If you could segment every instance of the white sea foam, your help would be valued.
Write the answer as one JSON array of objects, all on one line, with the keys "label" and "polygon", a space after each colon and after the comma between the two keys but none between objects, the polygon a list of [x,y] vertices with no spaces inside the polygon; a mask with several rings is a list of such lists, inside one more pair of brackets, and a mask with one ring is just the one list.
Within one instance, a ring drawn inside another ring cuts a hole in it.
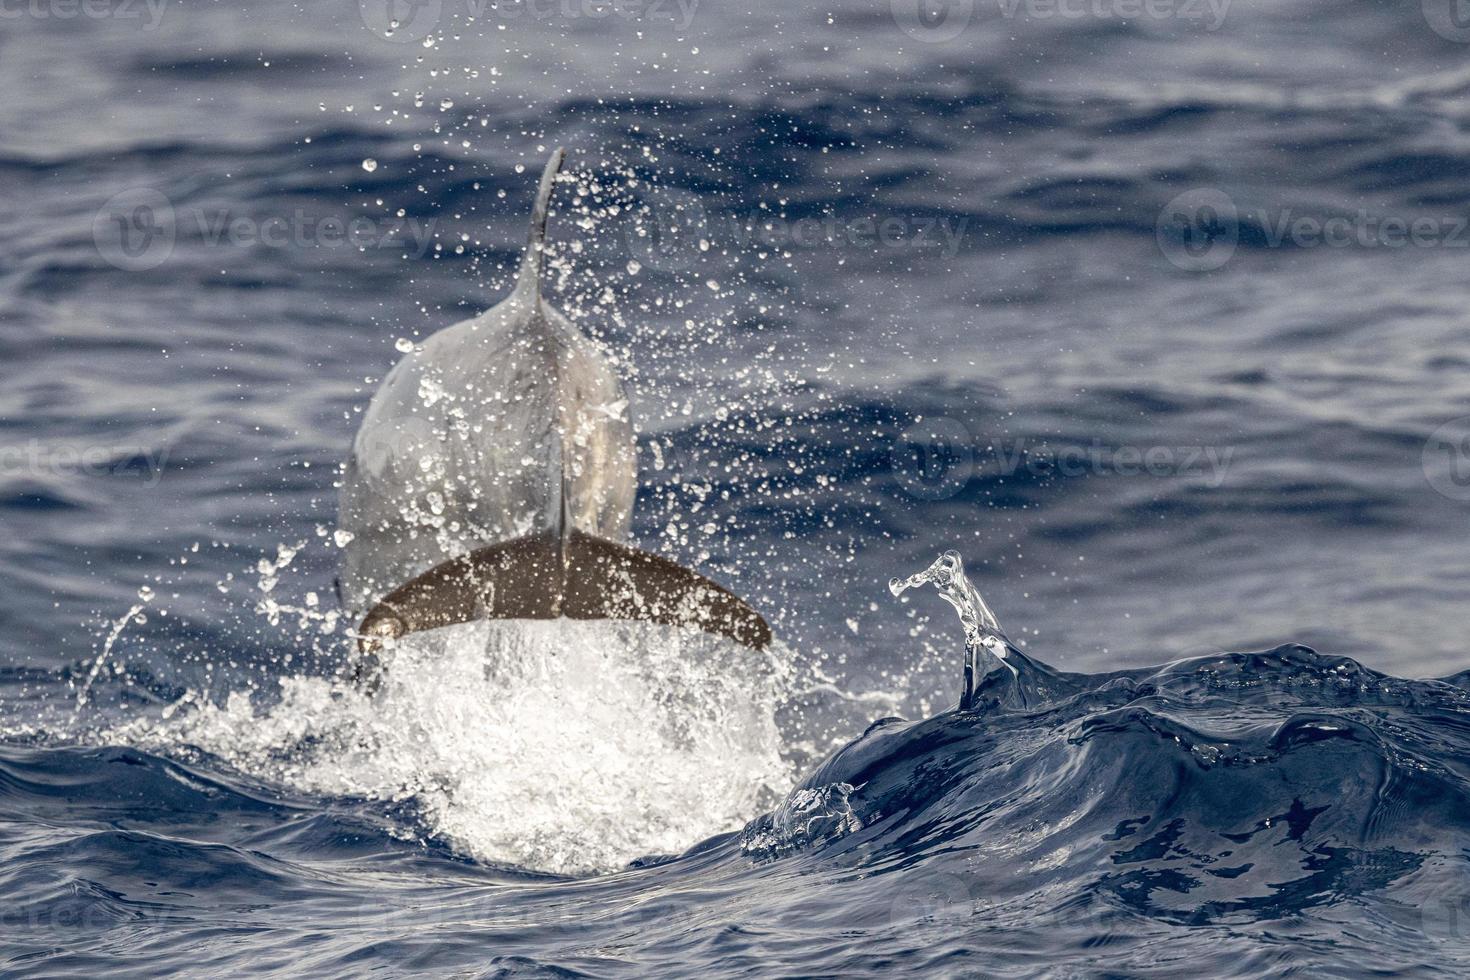
[{"label": "white sea foam", "polygon": [[650,853],[677,852],[713,833],[737,829],[789,791],[792,775],[782,758],[774,710],[789,679],[782,650],[761,655],[721,638],[644,623],[554,621],[482,621],[409,636],[397,645],[380,689],[371,695],[347,683],[304,676],[281,678],[279,692],[234,693],[222,705],[191,695],[163,717],[135,720],[108,734],[130,744],[166,750],[191,745],[218,755],[243,770],[308,792],[415,802],[424,833],[436,835],[480,860],[562,873],[606,872]]}]

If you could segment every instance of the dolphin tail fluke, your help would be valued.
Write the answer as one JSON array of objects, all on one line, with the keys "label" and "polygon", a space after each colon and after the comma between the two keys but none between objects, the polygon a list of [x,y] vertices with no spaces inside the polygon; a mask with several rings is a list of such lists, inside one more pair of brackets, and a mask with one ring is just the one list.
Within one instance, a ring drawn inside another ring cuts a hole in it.
[{"label": "dolphin tail fluke", "polygon": [[543,171],[531,217],[526,250],[518,274],[515,289],[516,293],[534,302],[540,300],[545,235],[550,202],[557,177],[565,157],[564,149],[558,147],[552,153]]},{"label": "dolphin tail fluke", "polygon": [[441,564],[389,594],[366,617],[361,626],[359,678],[376,674],[375,654],[380,640],[481,619],[621,619],[692,628],[727,637],[759,651],[771,643],[771,630],[760,614],[726,588],[665,558],[570,528],[561,535],[548,531],[487,547]]}]

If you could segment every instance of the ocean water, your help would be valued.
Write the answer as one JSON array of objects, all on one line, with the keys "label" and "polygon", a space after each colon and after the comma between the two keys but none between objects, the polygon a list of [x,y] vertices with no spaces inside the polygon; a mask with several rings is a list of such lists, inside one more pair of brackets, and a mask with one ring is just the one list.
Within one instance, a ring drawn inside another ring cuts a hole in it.
[{"label": "ocean water", "polygon": [[[0,975],[836,975],[1075,976],[1456,974],[1470,961],[1465,614],[1470,587],[1470,28],[1453,3],[1048,0],[734,5],[706,0],[302,4],[37,0],[0,9],[0,738]],[[372,698],[335,679],[352,642],[333,595],[337,471],[368,398],[407,344],[493,304],[509,286],[539,168],[555,145],[570,155],[551,221],[554,301],[617,360],[640,432],[636,540],[728,584],[768,616],[779,641],[763,658],[704,638],[605,624],[489,624],[418,638]],[[973,710],[957,713],[966,632],[936,594],[887,589],[952,548],[1005,630],[1004,661],[984,658]]]}]

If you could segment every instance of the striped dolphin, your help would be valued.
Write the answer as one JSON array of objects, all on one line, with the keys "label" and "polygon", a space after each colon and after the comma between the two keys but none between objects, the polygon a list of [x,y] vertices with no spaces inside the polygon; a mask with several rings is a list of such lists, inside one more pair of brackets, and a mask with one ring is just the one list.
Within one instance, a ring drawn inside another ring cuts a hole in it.
[{"label": "striped dolphin", "polygon": [[557,148],[544,170],[533,209],[527,245],[512,291],[484,313],[435,333],[403,357],[372,397],[343,470],[338,519],[344,554],[338,592],[350,614],[361,615],[361,649],[371,653],[383,639],[484,618],[644,620],[720,633],[753,648],[764,648],[772,634],[762,617],[734,594],[697,573],[627,543],[637,486],[637,457],[627,398],[618,375],[603,353],[541,295],[547,216],[564,153]]}]

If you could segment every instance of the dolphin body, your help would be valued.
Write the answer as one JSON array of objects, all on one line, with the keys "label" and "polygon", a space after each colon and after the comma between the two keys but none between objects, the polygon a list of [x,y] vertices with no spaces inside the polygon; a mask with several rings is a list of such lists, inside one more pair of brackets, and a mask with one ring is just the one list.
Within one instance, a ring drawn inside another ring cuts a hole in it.
[{"label": "dolphin body", "polygon": [[350,615],[362,615],[360,650],[372,655],[386,638],[484,618],[643,620],[719,633],[758,650],[770,642],[771,631],[761,616],[728,590],[681,566],[626,544],[636,492],[636,450],[626,396],[615,370],[594,344],[541,296],[547,210],[564,154],[557,148],[543,172],[531,218],[527,248],[510,296],[480,315],[437,332],[401,360],[385,379],[368,408],[343,471],[338,531],[345,550],[338,591]]}]

